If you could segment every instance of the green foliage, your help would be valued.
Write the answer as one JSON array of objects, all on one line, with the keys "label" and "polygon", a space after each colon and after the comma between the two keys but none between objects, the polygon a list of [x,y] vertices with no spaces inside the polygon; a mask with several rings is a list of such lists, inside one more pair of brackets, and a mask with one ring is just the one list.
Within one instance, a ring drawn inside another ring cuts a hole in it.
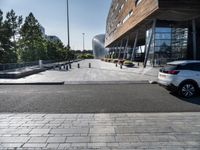
[{"label": "green foliage", "polygon": [[133,67],[134,65],[132,61],[125,60],[127,61],[124,61],[123,65],[127,66],[128,67]]},{"label": "green foliage", "polygon": [[74,59],[75,57],[75,53],[68,48],[64,46],[62,42],[60,41],[54,41],[56,42],[49,41],[43,37],[40,27],[40,25],[36,18],[34,17],[33,13],[30,13],[26,18],[23,25],[22,24],[23,21],[22,16],[17,16],[14,11],[15,10],[12,10],[6,14],[6,16],[5,21],[3,17],[3,13],[0,9],[0,63],[6,63],[23,62],[36,61],[41,59],[44,60],[67,60]]},{"label": "green foliage", "polygon": [[15,10],[10,10],[12,11],[8,12],[6,16],[7,20],[5,21],[9,26],[11,31],[12,39],[15,43],[16,42],[16,38],[18,37],[16,37],[19,33],[20,27],[22,23],[23,19],[22,20],[22,16],[16,16],[15,12],[13,11]]},{"label": "green foliage", "polygon": [[94,59],[94,56],[91,54],[86,54],[86,59]]},{"label": "green foliage", "polygon": [[94,56],[91,54],[81,54],[76,58],[81,59],[94,59]]},{"label": "green foliage", "polygon": [[112,62],[114,63],[118,63],[118,59],[113,59]]},{"label": "green foliage", "polygon": [[47,45],[46,41],[42,36],[42,32],[41,32],[39,23],[36,19],[32,13],[31,12],[27,18],[26,16],[25,22],[22,26],[20,32],[21,38],[19,41],[19,45],[20,45],[19,49],[20,59],[23,61],[34,61],[42,59],[47,59]]},{"label": "green foliage", "polygon": [[75,51],[69,50],[67,52],[67,59],[70,60],[76,59],[76,56]]},{"label": "green foliage", "polygon": [[17,62],[17,48],[16,37],[18,33],[20,26],[22,23],[22,17],[20,16],[16,16],[15,12],[12,10],[6,14],[6,18],[3,22],[3,13],[0,9],[0,63],[5,63],[9,62],[14,63],[12,62]]}]

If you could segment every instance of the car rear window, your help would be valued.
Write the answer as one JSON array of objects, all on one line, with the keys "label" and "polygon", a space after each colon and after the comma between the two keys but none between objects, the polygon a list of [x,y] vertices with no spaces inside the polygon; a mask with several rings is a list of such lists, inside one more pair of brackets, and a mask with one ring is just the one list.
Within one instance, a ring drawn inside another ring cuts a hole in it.
[{"label": "car rear window", "polygon": [[192,63],[188,64],[182,65],[179,66],[179,70],[189,70],[196,71],[200,71],[200,63]]},{"label": "car rear window", "polygon": [[160,70],[162,72],[176,70],[187,70],[200,71],[200,63],[188,63],[190,64],[186,64],[174,65],[169,65],[165,67]]},{"label": "car rear window", "polygon": [[169,65],[165,67],[160,70],[162,72],[168,71],[177,70],[178,66],[179,65]]}]

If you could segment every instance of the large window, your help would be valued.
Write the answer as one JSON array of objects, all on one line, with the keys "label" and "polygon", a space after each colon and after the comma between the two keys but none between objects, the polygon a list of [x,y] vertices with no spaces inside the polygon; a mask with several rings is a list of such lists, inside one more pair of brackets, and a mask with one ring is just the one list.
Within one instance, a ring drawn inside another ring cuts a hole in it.
[{"label": "large window", "polygon": [[133,12],[133,10],[130,10],[128,14],[123,20],[122,22],[124,23],[132,16]]},{"label": "large window", "polygon": [[135,4],[136,6],[140,4],[142,0],[135,0]]},{"label": "large window", "polygon": [[178,28],[160,27],[156,27],[154,32],[151,28],[146,33],[146,43],[147,45],[150,40],[149,38],[151,33],[153,32],[153,38],[150,49],[148,60],[148,65],[160,66],[161,65],[165,64],[170,61],[178,60],[182,59],[186,59],[187,54],[188,38],[188,28]]}]

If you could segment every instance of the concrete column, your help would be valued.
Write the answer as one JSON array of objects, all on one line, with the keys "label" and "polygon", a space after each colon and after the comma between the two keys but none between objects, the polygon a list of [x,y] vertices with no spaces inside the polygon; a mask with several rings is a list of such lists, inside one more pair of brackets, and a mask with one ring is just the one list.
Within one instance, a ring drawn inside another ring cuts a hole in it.
[{"label": "concrete column", "polygon": [[146,68],[147,61],[149,56],[149,53],[152,41],[155,30],[157,20],[155,19],[154,19],[152,27],[152,33],[151,33],[148,45],[146,45],[145,52],[145,57],[144,64],[144,68]]},{"label": "concrete column", "polygon": [[135,54],[135,52],[137,44],[138,38],[138,33],[140,32],[137,31],[135,39],[132,53],[131,60],[132,61],[133,61]]},{"label": "concrete column", "polygon": [[123,43],[123,40],[121,40],[120,49],[119,47],[119,52],[118,59],[120,59],[121,52]]},{"label": "concrete column", "polygon": [[192,25],[193,33],[192,31],[193,37],[193,59],[196,60],[197,58],[197,47],[196,34],[196,22],[194,18],[192,21]]},{"label": "concrete column", "polygon": [[124,54],[123,59],[127,58],[126,57],[126,54],[128,49],[129,37],[127,37],[126,44],[124,48]]}]

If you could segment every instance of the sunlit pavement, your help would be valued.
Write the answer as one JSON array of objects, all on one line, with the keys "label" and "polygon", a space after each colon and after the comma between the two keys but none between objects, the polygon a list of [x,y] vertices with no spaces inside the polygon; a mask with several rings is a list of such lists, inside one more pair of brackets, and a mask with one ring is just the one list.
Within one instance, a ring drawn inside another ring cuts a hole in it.
[{"label": "sunlit pavement", "polygon": [[[173,150],[200,150],[200,112],[192,113],[118,113],[79,113],[57,114],[43,113],[0,113],[0,149],[20,149],[47,149],[86,150],[92,150],[96,149],[101,150]],[[0,79],[0,83],[23,83],[46,82],[62,82],[69,83],[90,81],[94,82],[109,81],[136,81],[155,80],[156,78],[157,69],[147,68],[148,69],[136,68],[125,68],[121,69],[113,64],[102,62],[98,60],[86,60],[81,62],[80,63],[80,69],[77,68],[77,63],[73,64],[71,71],[60,70],[51,70],[21,79],[15,80],[6,80]],[[5,89],[1,85],[1,92],[6,95]],[[27,101],[24,105],[31,106],[34,104]],[[10,104],[15,105],[14,99],[11,99]],[[92,64],[92,68],[87,67],[90,62]],[[6,93],[12,96],[12,90]],[[194,103],[189,105],[197,107]],[[5,102],[4,96],[1,100]],[[15,88],[15,92],[20,89]]]},{"label": "sunlit pavement", "polygon": [[23,149],[31,149],[35,148],[42,149],[74,149],[78,150],[87,149],[98,149],[105,150],[109,149],[124,150],[129,149],[134,150],[134,149],[175,150],[200,150],[200,113],[167,113],[159,114],[149,113],[147,114],[133,113],[127,114],[0,114],[0,148],[5,149],[7,148],[12,149],[16,148]]},{"label": "sunlit pavement", "polygon": [[[80,68],[78,70],[77,63],[73,63],[72,65],[72,69],[69,69],[69,71],[64,70],[64,69],[60,70],[56,69],[57,70],[49,70],[44,72],[29,76],[24,78],[11,80],[9,79],[0,79],[0,83],[38,83],[38,82],[42,83],[54,82],[52,83],[59,82],[63,82],[67,83],[71,82],[71,83],[75,82],[88,81],[96,82],[101,81],[140,81],[157,80],[157,78],[158,68],[148,68],[144,69],[142,66],[138,67],[131,68],[123,67],[123,69],[120,69],[120,66],[116,67],[115,64],[111,63],[103,62],[99,60],[84,60],[80,62],[77,62],[80,64]],[[91,68],[89,68],[89,63],[91,63]]]}]

